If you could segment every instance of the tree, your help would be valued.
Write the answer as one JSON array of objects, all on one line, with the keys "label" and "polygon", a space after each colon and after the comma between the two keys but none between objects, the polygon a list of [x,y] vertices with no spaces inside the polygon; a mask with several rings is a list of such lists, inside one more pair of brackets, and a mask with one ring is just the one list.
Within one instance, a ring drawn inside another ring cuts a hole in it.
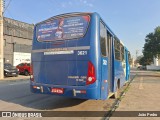
[{"label": "tree", "polygon": [[140,59],[144,56],[140,55],[142,56],[138,56],[135,61],[135,63],[139,63]]},{"label": "tree", "polygon": [[151,63],[153,59],[153,57],[157,57],[157,54],[160,58],[160,26],[156,27],[153,33],[148,33],[150,34],[146,35],[144,47],[143,52],[144,57],[142,58],[141,58],[140,62],[142,62],[142,63],[147,65]]},{"label": "tree", "polygon": [[150,65],[150,63],[154,60],[151,58],[149,58],[145,56],[144,55],[141,59],[140,57],[139,64],[144,66],[149,65]]}]

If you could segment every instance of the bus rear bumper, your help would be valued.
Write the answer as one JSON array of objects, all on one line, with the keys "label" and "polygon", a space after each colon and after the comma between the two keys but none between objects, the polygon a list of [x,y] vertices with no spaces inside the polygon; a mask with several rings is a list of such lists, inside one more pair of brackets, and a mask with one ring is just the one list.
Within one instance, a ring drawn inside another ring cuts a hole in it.
[{"label": "bus rear bumper", "polygon": [[[96,87],[92,88],[90,88],[86,86],[64,86],[50,85],[50,86],[42,84],[41,85],[39,84],[30,84],[30,86],[31,92],[35,93],[44,94],[48,94],[62,96],[74,98],[87,99],[99,99],[98,94],[97,88]],[[63,90],[63,93],[54,93],[56,92],[52,90],[55,88],[62,90]]]}]

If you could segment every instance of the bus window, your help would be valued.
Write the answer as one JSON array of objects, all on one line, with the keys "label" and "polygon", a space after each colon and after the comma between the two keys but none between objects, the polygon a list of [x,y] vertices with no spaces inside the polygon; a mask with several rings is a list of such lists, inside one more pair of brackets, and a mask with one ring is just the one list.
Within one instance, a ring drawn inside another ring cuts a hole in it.
[{"label": "bus window", "polygon": [[121,60],[120,57],[120,43],[117,38],[115,38],[114,42],[114,46],[115,50],[114,48],[115,52],[115,59],[117,60]]},{"label": "bus window", "polygon": [[110,46],[109,48],[110,41],[109,43],[110,40],[111,42],[112,36],[107,30],[107,43],[108,53],[109,51]]},{"label": "bus window", "polygon": [[48,41],[63,40],[72,39],[76,39],[80,38],[84,36],[88,28],[88,27],[90,20],[90,16],[86,15],[84,16],[80,16],[64,18],[57,18],[49,20],[39,24],[37,24],[36,29],[36,37],[38,41]]},{"label": "bus window", "polygon": [[124,61],[124,46],[121,44],[120,43],[121,49],[121,61]]},{"label": "bus window", "polygon": [[105,27],[103,23],[100,22],[100,45],[101,51],[101,55],[106,57],[107,56],[107,52],[106,49],[107,51],[106,46],[107,42],[106,44],[107,38],[107,32]]},{"label": "bus window", "polygon": [[128,59],[130,66],[132,64],[132,60],[130,52],[128,50]]}]

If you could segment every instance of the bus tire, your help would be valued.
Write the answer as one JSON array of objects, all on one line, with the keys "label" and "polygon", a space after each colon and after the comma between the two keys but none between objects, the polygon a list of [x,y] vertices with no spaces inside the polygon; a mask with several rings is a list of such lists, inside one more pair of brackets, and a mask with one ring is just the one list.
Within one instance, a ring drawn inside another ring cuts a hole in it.
[{"label": "bus tire", "polygon": [[115,91],[113,96],[116,100],[119,96],[119,94],[118,93],[120,92],[118,92],[120,87],[120,80],[119,78],[117,82],[116,91]]},{"label": "bus tire", "polygon": [[116,99],[118,98],[118,87],[117,85],[116,90],[114,93],[113,97]]}]

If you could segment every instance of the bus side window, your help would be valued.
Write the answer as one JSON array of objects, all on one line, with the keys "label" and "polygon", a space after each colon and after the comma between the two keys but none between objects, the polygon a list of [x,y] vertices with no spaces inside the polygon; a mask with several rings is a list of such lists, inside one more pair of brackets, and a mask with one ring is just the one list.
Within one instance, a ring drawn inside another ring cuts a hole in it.
[{"label": "bus side window", "polygon": [[124,61],[124,47],[120,42],[121,49],[120,47],[121,51],[121,61]]},{"label": "bus side window", "polygon": [[101,55],[106,57],[107,55],[107,48],[106,50],[107,42],[106,44],[107,38],[107,33],[105,25],[101,22],[100,23],[100,45],[101,51]]},{"label": "bus side window", "polygon": [[128,52],[128,62],[131,66],[132,62],[131,55],[129,51]]},{"label": "bus side window", "polygon": [[115,56],[116,61],[117,60],[121,60],[120,53],[120,42],[116,37],[114,40],[114,44]]},{"label": "bus side window", "polygon": [[107,31],[107,44],[108,52],[109,54],[109,49],[111,49],[110,43],[111,44],[112,35]]}]

